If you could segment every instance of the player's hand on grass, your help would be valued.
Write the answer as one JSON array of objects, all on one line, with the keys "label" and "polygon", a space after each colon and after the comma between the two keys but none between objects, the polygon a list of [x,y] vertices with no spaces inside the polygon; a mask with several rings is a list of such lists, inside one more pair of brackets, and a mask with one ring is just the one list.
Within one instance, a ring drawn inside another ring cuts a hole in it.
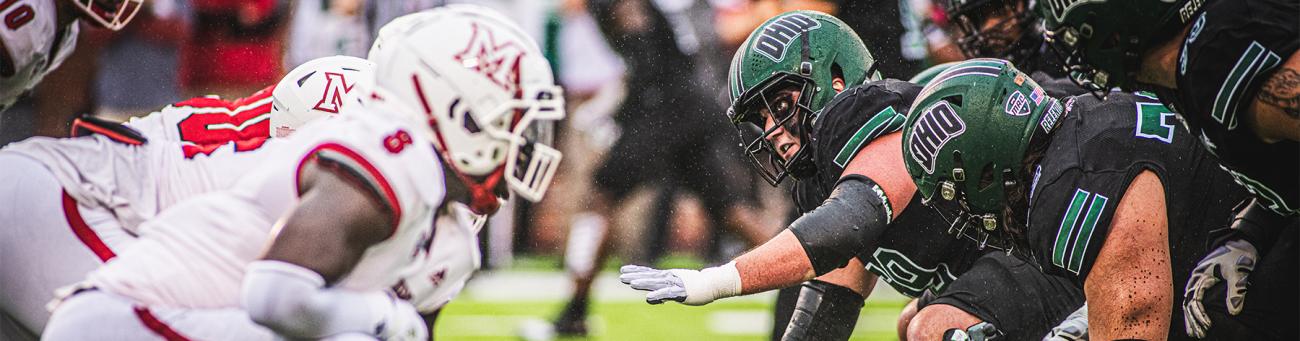
[{"label": "player's hand on grass", "polygon": [[1079,341],[1088,340],[1088,317],[1087,304],[1085,303],[1082,307],[1069,315],[1057,326],[1052,329],[1043,339],[1043,341]]},{"label": "player's hand on grass", "polygon": [[428,329],[423,318],[412,304],[404,300],[393,297],[391,301],[392,305],[389,309],[389,314],[384,320],[378,330],[378,336],[380,340],[400,340],[404,341],[409,340],[429,340]]},{"label": "player's hand on grass", "polygon": [[1244,240],[1231,240],[1214,250],[1200,261],[1199,265],[1194,269],[1186,286],[1183,307],[1185,317],[1185,330],[1190,337],[1203,338],[1212,324],[1203,303],[1205,292],[1220,281],[1224,281],[1227,292],[1225,296],[1225,304],[1230,314],[1236,315],[1242,312],[1248,283],[1248,276],[1255,266],[1258,256],[1255,246]]},{"label": "player's hand on grass", "polygon": [[647,303],[658,304],[671,300],[690,305],[704,305],[717,299],[734,296],[740,294],[740,284],[739,275],[733,262],[724,265],[700,270],[674,269],[661,270],[637,265],[626,265],[620,268],[620,281],[638,290],[648,291],[646,298]]}]

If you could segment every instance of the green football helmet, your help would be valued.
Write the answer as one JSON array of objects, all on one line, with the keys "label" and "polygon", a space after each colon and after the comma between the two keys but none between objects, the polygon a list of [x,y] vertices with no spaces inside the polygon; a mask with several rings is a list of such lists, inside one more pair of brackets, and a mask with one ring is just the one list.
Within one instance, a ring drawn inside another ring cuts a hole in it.
[{"label": "green football helmet", "polygon": [[[923,201],[945,213],[954,213],[953,226],[960,233],[987,246],[989,234],[1005,224],[1010,200],[1009,193],[1021,193],[1027,176],[1024,165],[1027,151],[1033,146],[1042,146],[1064,109],[1059,101],[1047,95],[1035,81],[1006,61],[997,59],[972,59],[953,66],[937,76],[918,94],[904,127],[903,148],[906,169],[916,184]],[[967,229],[968,223],[974,223],[983,229]]]},{"label": "green football helmet", "polygon": [[1047,0],[1037,2],[1037,12],[1044,20],[1046,38],[1066,66],[1072,79],[1081,86],[1102,98],[1109,89],[1118,87],[1127,91],[1135,90],[1135,77],[1141,66],[1141,54],[1179,33],[1198,11],[1204,0]]},{"label": "green football helmet", "polygon": [[941,73],[947,70],[953,66],[958,64],[961,62],[948,62],[929,67],[914,75],[908,82],[923,86],[927,85],[932,80]]},{"label": "green football helmet", "polygon": [[[731,102],[727,115],[740,133],[743,145],[753,164],[767,181],[774,186],[790,175],[800,178],[816,173],[807,146],[810,140],[808,136],[819,111],[837,94],[832,88],[833,78],[842,77],[846,88],[881,78],[874,59],[861,40],[848,25],[833,16],[820,12],[803,10],[783,13],[768,20],[754,30],[733,57],[728,78]],[[767,138],[783,127],[799,138],[803,146],[789,160],[782,158]],[[769,114],[775,123],[770,129],[764,129],[766,119]],[[797,99],[791,95],[790,90],[798,91]]]}]

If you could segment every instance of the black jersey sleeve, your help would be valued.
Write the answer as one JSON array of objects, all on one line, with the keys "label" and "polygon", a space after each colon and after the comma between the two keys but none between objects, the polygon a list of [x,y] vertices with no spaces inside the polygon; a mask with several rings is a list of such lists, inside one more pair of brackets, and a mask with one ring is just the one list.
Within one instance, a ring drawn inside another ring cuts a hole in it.
[{"label": "black jersey sleeve", "polygon": [[1264,83],[1279,71],[1279,67],[1300,49],[1300,2],[1293,0],[1233,0],[1208,2],[1202,13],[1195,17],[1182,44],[1175,71],[1177,90],[1161,94],[1166,103],[1186,118],[1191,130],[1203,136],[1208,147],[1218,155],[1239,181],[1252,189],[1266,206],[1281,214],[1294,214],[1300,211],[1300,160],[1300,143],[1293,141],[1266,143],[1257,138],[1246,122],[1250,121],[1248,109]]},{"label": "black jersey sleeve", "polygon": [[1116,207],[1133,179],[1145,170],[1151,170],[1163,178],[1166,164],[1160,154],[1178,152],[1169,142],[1188,138],[1185,130],[1174,129],[1175,115],[1154,99],[1137,100],[1139,96],[1115,93],[1102,102],[1087,94],[1067,99],[1066,112],[1053,136],[1045,155],[1035,169],[1030,196],[1030,241],[1039,264],[1045,272],[1074,279],[1081,285],[1088,274],[1108,233]]},{"label": "black jersey sleeve", "polygon": [[838,182],[845,167],[862,148],[878,137],[901,130],[911,104],[920,90],[920,86],[900,80],[887,79],[868,83],[847,89],[826,105],[813,124],[813,132],[812,136],[813,160],[818,171],[815,180],[826,193]]}]

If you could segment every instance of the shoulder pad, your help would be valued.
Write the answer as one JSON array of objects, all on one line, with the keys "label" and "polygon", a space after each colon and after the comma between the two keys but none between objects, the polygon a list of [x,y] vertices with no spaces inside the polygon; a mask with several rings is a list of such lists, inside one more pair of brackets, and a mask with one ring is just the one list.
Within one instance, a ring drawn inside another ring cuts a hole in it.
[{"label": "shoulder pad", "polygon": [[838,95],[822,110],[813,126],[812,140],[813,158],[823,185],[832,186],[838,179],[844,167],[861,148],[876,138],[901,129],[912,101],[920,87],[913,84],[896,80],[880,80],[866,83],[846,90]]}]

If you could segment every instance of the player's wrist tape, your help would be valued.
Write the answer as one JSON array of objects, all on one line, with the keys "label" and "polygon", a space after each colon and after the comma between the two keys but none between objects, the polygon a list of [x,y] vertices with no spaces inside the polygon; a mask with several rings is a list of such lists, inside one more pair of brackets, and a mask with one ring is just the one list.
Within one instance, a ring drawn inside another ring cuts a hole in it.
[{"label": "player's wrist tape", "polygon": [[376,326],[387,324],[391,320],[405,318],[397,302],[385,293],[377,291],[365,292],[334,290],[324,287],[326,281],[314,271],[294,264],[280,261],[263,260],[254,262],[247,267],[241,294],[241,306],[248,312],[251,319],[283,336],[294,338],[318,338],[345,333],[363,333],[369,335],[376,332]]},{"label": "player's wrist tape", "polygon": [[679,270],[671,270],[672,273],[682,279],[687,296],[683,303],[689,305],[700,305],[709,303],[715,300],[739,295],[741,291],[741,282],[739,273],[733,261],[717,267],[706,268],[699,271]]},{"label": "player's wrist tape", "polygon": [[818,207],[795,220],[790,226],[790,231],[796,236],[808,257],[815,272],[819,276],[847,265],[848,261],[859,254],[869,253],[875,249],[880,234],[889,223],[891,216],[887,202],[880,187],[873,180],[860,176],[850,176],[841,180],[827,200]]}]

